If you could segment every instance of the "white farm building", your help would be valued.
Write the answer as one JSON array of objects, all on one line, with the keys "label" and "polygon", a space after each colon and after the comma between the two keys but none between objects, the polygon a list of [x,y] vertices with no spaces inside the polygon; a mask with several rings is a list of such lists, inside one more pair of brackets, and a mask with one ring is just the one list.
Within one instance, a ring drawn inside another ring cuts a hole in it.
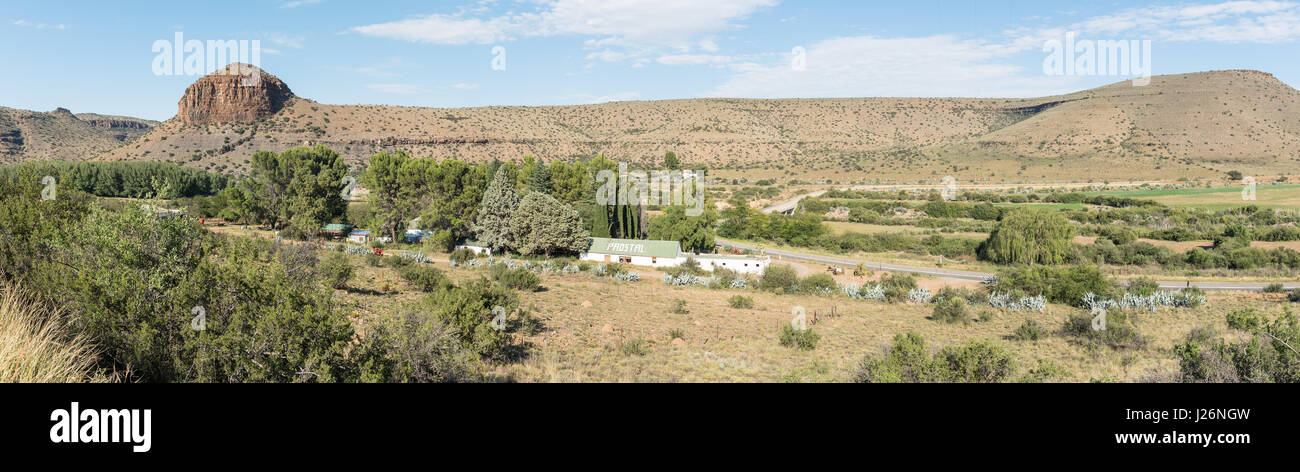
[{"label": "white farm building", "polygon": [[703,270],[711,270],[725,268],[739,273],[754,274],[761,274],[769,264],[770,258],[763,256],[754,256],[707,254],[697,255],[681,251],[679,243],[675,241],[635,240],[604,238],[589,238],[588,249],[580,255],[580,260],[611,263],[616,262],[642,266],[659,267],[675,267],[685,262],[687,258],[694,258]]}]

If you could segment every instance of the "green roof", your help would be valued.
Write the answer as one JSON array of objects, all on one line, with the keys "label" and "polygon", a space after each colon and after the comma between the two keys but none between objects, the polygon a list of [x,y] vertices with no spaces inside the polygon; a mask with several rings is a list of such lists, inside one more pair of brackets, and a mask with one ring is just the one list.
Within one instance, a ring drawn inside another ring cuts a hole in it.
[{"label": "green roof", "polygon": [[355,226],[348,224],[327,224],[321,229],[324,231],[351,231]]},{"label": "green roof", "polygon": [[604,238],[589,238],[588,253],[619,255],[674,258],[679,256],[680,246],[677,241],[635,240]]}]

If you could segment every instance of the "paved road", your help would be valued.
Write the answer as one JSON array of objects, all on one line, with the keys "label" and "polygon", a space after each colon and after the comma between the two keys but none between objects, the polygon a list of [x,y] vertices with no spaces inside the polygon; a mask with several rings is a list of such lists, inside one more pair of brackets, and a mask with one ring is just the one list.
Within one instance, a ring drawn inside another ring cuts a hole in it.
[{"label": "paved road", "polygon": [[763,213],[774,213],[772,212],[782,213],[790,211],[796,208],[799,202],[804,198],[817,197],[825,194],[828,190],[821,190],[797,196],[789,200],[772,205],[767,207],[762,210]]},{"label": "paved road", "polygon": [[[762,250],[764,254],[778,258],[844,266],[850,268],[855,267],[863,261],[833,256],[826,256],[759,247],[717,238],[717,244],[755,251]],[[911,273],[929,275],[951,280],[970,281],[981,281],[993,274],[979,272],[929,268],[872,262],[866,262],[866,267],[873,270]],[[1190,285],[1208,291],[1260,291],[1269,283],[1263,282],[1191,282]],[[1177,290],[1188,286],[1188,281],[1158,281],[1160,288],[1167,290]],[[1300,283],[1283,283],[1284,290],[1300,288]]]}]

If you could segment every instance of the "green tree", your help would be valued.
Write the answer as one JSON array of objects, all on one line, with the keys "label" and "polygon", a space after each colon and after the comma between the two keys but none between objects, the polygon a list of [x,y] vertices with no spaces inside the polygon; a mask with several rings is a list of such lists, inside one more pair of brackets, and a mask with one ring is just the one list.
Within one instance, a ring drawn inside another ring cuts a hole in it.
[{"label": "green tree", "polygon": [[507,249],[512,249],[511,221],[515,211],[519,204],[519,199],[506,167],[502,166],[490,182],[483,197],[474,226],[474,231],[480,241],[488,245],[492,250]]},{"label": "green tree", "polygon": [[523,198],[511,219],[511,229],[509,233],[513,239],[510,244],[522,254],[543,254],[548,257],[555,253],[575,253],[585,249],[589,234],[582,226],[578,213],[569,206],[544,193],[532,192]]},{"label": "green tree", "polygon": [[678,170],[681,168],[679,159],[674,152],[669,151],[665,154],[663,163],[666,168],[672,170]]},{"label": "green tree", "polygon": [[534,165],[529,178],[529,188],[531,191],[549,194],[552,190],[552,178],[548,166],[545,162],[539,161]]},{"label": "green tree", "polygon": [[267,223],[275,230],[289,223],[293,224],[293,233],[302,236],[313,235],[320,225],[340,217],[346,212],[346,202],[342,199],[343,178],[348,170],[340,155],[327,147],[319,145],[314,147],[300,147],[289,149],[278,155],[267,151],[258,151],[252,156],[251,175],[240,184],[246,198],[241,204],[262,223]]},{"label": "green tree", "polygon": [[569,164],[562,162],[557,162],[547,165],[551,184],[550,194],[561,202],[580,207],[594,202],[594,190],[592,186],[592,175],[589,169],[584,163],[580,162]]},{"label": "green tree", "polygon": [[361,179],[361,183],[370,191],[369,198],[372,214],[380,223],[379,231],[388,233],[396,242],[397,238],[397,229],[407,222],[414,205],[403,191],[402,171],[409,158],[405,152],[399,151],[395,153],[381,152],[370,157],[368,166]]},{"label": "green tree", "polygon": [[664,215],[657,216],[651,219],[648,232],[650,239],[678,241],[684,251],[699,253],[712,253],[716,246],[715,234],[713,228],[716,221],[716,216],[713,211],[706,211],[698,216],[685,216],[685,207],[679,206],[669,206],[666,210]]},{"label": "green tree", "polygon": [[1060,213],[1041,209],[1026,208],[1012,211],[1005,215],[981,246],[979,252],[984,259],[1003,264],[1061,264],[1073,253],[1073,227]]},{"label": "green tree", "polygon": [[[490,176],[488,165],[471,166],[456,159],[446,159],[435,164],[431,161],[425,159],[426,164],[416,172],[422,184],[424,200],[419,203],[425,210],[421,215],[420,226],[427,229],[452,231],[456,237],[470,233]],[[498,170],[505,167],[498,166]]]}]

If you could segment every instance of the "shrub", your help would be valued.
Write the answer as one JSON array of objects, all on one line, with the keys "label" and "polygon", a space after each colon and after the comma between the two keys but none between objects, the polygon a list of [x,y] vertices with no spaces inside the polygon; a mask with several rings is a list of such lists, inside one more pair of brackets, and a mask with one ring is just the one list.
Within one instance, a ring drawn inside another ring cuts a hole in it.
[{"label": "shrub", "polygon": [[977,382],[986,383],[1003,381],[1015,373],[1015,364],[1010,353],[1003,347],[987,341],[975,341],[963,346],[948,346],[941,351],[935,360],[940,366],[939,370],[945,374],[944,380],[950,382]]},{"label": "shrub", "polygon": [[1262,289],[1264,293],[1284,293],[1284,287],[1282,283],[1273,283],[1269,284]]},{"label": "shrub", "polygon": [[498,271],[494,271],[494,280],[506,287],[511,289],[529,292],[537,290],[540,286],[540,277],[536,274],[526,269],[520,268],[514,269],[506,269]]},{"label": "shrub", "polygon": [[1087,293],[1093,293],[1102,298],[1108,298],[1114,291],[1114,285],[1094,266],[1076,266],[1055,268],[1042,266],[1033,266],[1008,269],[999,273],[994,287],[995,291],[1010,294],[1045,295],[1050,302],[1081,306],[1083,298]]},{"label": "shrub", "polygon": [[1001,382],[1015,375],[1016,368],[1011,356],[1004,348],[986,341],[975,341],[963,346],[947,346],[932,358],[928,353],[922,336],[914,332],[896,335],[891,348],[882,358],[868,356],[862,360],[853,377],[853,381],[863,383],[936,382]]},{"label": "shrub", "polygon": [[688,314],[687,306],[687,302],[682,299],[675,299],[672,303],[672,312],[676,314]]},{"label": "shrub", "polygon": [[1290,291],[1287,296],[1288,301],[1293,303],[1300,302],[1300,288],[1298,288]]},{"label": "shrub", "polygon": [[628,269],[626,264],[620,263],[609,263],[597,267],[601,267],[601,275],[605,275],[613,277],[626,273]]},{"label": "shrub", "polygon": [[802,292],[813,294],[826,294],[837,290],[838,284],[830,274],[819,273],[808,276],[800,281],[799,286]]},{"label": "shrub", "polygon": [[516,310],[518,303],[517,296],[505,288],[493,285],[490,281],[481,278],[461,286],[429,293],[414,309],[428,311],[448,326],[463,348],[486,359],[502,360],[514,357],[518,352],[510,334],[513,325],[506,323],[506,329],[499,329],[500,325],[493,325],[493,309],[498,306],[508,314]]},{"label": "shrub", "polygon": [[373,253],[369,253],[364,256],[365,261],[369,266],[374,267],[378,267],[382,266],[383,261],[384,257]]},{"label": "shrub", "polygon": [[[59,300],[81,330],[103,349],[106,368],[127,373],[129,381],[168,382],[321,382],[356,380],[356,365],[349,346],[356,335],[346,312],[319,283],[313,249],[245,238],[219,238],[187,219],[154,217],[139,211],[116,213],[99,208],[68,229],[54,263],[37,267],[32,288],[44,298]],[[193,329],[191,322],[200,313],[207,315],[203,331]]]},{"label": "shrub", "polygon": [[438,269],[430,267],[416,265],[412,265],[402,269],[400,273],[402,277],[413,284],[420,290],[426,292],[430,292],[450,287],[452,284],[448,278]]},{"label": "shrub", "polygon": [[464,264],[476,256],[472,250],[465,248],[456,249],[450,253],[449,260],[458,265]]},{"label": "shrub", "polygon": [[884,289],[886,301],[895,302],[907,299],[910,292],[918,287],[915,279],[911,274],[897,273],[883,275],[880,281],[880,286]]},{"label": "shrub", "polygon": [[731,297],[728,301],[730,307],[740,309],[750,309],[754,307],[754,302],[751,297],[739,295],[736,295]]},{"label": "shrub", "polygon": [[626,356],[643,356],[647,354],[644,338],[638,337],[620,342],[619,351]]},{"label": "shrub", "polygon": [[934,369],[930,361],[923,337],[918,332],[898,333],[894,338],[891,349],[881,359],[870,355],[863,359],[853,377],[854,381],[860,383],[905,383],[928,382],[941,380],[935,374]]},{"label": "shrub", "polygon": [[1180,360],[1180,378],[1186,382],[1267,382],[1294,383],[1300,381],[1300,355],[1296,355],[1295,346],[1300,345],[1300,320],[1288,309],[1276,319],[1270,320],[1253,309],[1244,309],[1228,314],[1227,321],[1232,329],[1247,333],[1251,336],[1245,340],[1229,343],[1221,339],[1211,330],[1192,330],[1185,342],[1174,348]]},{"label": "shrub", "polygon": [[965,299],[955,297],[950,297],[944,299],[937,303],[933,311],[931,318],[933,320],[950,324],[955,323],[969,323],[970,319]]},{"label": "shrub", "polygon": [[779,334],[779,344],[785,347],[796,347],[801,350],[814,350],[821,336],[816,333],[810,328],[800,330],[795,328],[790,323],[784,323]]},{"label": "shrub", "polygon": [[1107,310],[1105,316],[1104,329],[1093,329],[1093,323],[1094,315],[1072,315],[1066,320],[1063,330],[1066,335],[1072,336],[1080,339],[1090,346],[1107,346],[1115,350],[1130,349],[1143,349],[1148,342],[1147,337],[1141,334],[1131,325],[1128,314],[1122,310]]},{"label": "shrub", "polygon": [[362,341],[360,351],[366,353],[362,376],[362,381],[379,382],[435,382],[440,383],[477,381],[479,377],[475,370],[475,354],[464,349],[453,329],[436,317],[413,311],[409,311],[378,323]]},{"label": "shrub", "polygon": [[685,260],[678,266],[678,269],[685,271],[694,275],[698,275],[703,273],[698,262],[697,262],[693,256],[687,256]]},{"label": "shrub", "polygon": [[991,310],[981,310],[978,317],[979,321],[984,322],[988,322],[993,320],[995,316],[995,312]]},{"label": "shrub", "polygon": [[1012,333],[1012,338],[1021,341],[1037,341],[1048,336],[1047,332],[1036,320],[1027,319]]},{"label": "shrub", "polygon": [[414,261],[412,257],[408,257],[404,256],[390,257],[385,258],[386,264],[387,265],[392,268],[399,269],[411,265]]},{"label": "shrub", "polygon": [[796,288],[799,281],[796,270],[791,266],[783,264],[772,264],[765,269],[760,282],[760,287],[765,290],[783,293],[792,291]]},{"label": "shrub", "polygon": [[1146,277],[1140,277],[1129,281],[1127,288],[1127,292],[1142,296],[1149,296],[1159,291],[1159,284],[1153,279]]},{"label": "shrub", "polygon": [[684,339],[685,334],[684,330],[678,328],[674,328],[669,331],[669,340],[680,339]]},{"label": "shrub", "polygon": [[317,267],[319,273],[328,286],[335,289],[346,289],[353,274],[353,269],[346,255],[336,253],[332,253],[322,260]]},{"label": "shrub", "polygon": [[1071,374],[1066,368],[1049,359],[1037,359],[1037,366],[1028,370],[1020,380],[1023,383],[1040,383],[1055,379],[1068,379]]},{"label": "shrub", "polygon": [[455,251],[456,239],[455,235],[451,230],[443,229],[432,233],[424,237],[423,242],[425,246],[433,250],[443,253],[450,253]]},{"label": "shrub", "polygon": [[1138,239],[1137,233],[1133,230],[1125,227],[1107,226],[1101,229],[1099,233],[1100,238],[1105,238],[1110,240],[1116,245],[1122,245],[1134,242]]}]

